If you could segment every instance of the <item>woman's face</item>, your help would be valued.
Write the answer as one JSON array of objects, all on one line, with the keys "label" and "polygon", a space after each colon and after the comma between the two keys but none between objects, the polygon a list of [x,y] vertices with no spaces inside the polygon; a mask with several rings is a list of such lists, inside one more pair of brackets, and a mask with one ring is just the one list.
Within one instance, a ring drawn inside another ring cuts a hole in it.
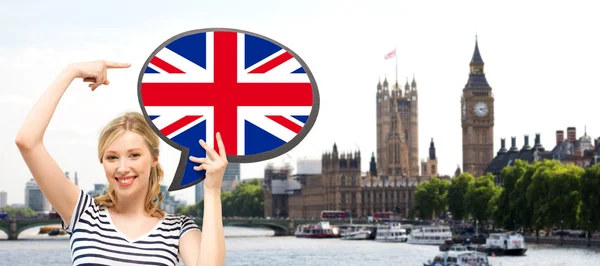
[{"label": "woman's face", "polygon": [[150,170],[157,164],[157,158],[153,158],[142,136],[136,133],[130,131],[126,131],[108,147],[103,156],[103,165],[108,182],[114,189],[118,198],[130,198],[133,196],[145,196],[148,190]]}]

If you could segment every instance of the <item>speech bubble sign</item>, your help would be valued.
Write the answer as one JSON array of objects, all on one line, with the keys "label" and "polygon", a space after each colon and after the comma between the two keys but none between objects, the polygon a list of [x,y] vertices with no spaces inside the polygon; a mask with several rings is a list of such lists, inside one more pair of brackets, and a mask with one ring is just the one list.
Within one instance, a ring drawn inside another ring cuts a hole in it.
[{"label": "speech bubble sign", "polygon": [[172,182],[167,190],[174,191],[192,186],[204,180],[205,170],[197,171],[192,168],[197,164],[189,160],[189,156],[206,157],[206,152],[199,144],[200,138],[215,148],[216,133],[220,132],[227,154],[228,162],[251,163],[267,160],[284,154],[299,144],[313,127],[319,113],[319,94],[315,79],[307,65],[298,55],[285,46],[269,38],[243,30],[224,28],[210,28],[183,32],[165,41],[149,56],[141,70],[138,81],[138,99],[143,113],[150,126],[161,139],[182,153]]}]

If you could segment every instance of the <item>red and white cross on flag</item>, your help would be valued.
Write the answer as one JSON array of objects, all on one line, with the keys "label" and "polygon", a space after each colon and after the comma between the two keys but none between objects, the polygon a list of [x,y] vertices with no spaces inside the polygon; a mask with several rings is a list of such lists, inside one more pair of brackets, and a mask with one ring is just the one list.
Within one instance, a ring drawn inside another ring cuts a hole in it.
[{"label": "red and white cross on flag", "polygon": [[392,58],[396,56],[396,49],[392,50],[394,51],[391,51],[385,55],[384,59],[386,60]]}]

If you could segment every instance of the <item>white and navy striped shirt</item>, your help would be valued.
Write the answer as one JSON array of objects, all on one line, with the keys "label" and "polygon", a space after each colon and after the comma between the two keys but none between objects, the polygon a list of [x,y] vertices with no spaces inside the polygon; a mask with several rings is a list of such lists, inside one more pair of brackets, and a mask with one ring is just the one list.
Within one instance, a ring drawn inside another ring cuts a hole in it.
[{"label": "white and navy striped shirt", "polygon": [[146,234],[134,240],[119,232],[114,225],[107,210],[99,207],[91,196],[80,189],[80,196],[73,212],[72,218],[68,227],[63,224],[63,228],[70,236],[70,246],[73,265],[156,265],[164,266],[177,265],[179,261],[179,238],[191,230],[200,230],[194,221],[188,217],[181,215],[165,214],[156,227]]}]

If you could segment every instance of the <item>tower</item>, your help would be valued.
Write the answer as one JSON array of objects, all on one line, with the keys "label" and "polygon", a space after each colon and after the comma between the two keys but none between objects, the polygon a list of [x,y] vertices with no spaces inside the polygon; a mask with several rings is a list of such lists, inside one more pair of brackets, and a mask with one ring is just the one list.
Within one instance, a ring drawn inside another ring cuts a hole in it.
[{"label": "tower", "polygon": [[478,42],[476,38],[475,50],[470,65],[470,71],[467,83],[463,89],[461,100],[461,113],[463,156],[463,172],[469,172],[476,177],[485,174],[484,172],[494,155],[493,145],[494,109],[494,99],[492,89],[485,78],[484,65],[478,46]]},{"label": "tower", "polygon": [[[416,81],[414,75],[410,89],[410,120],[408,129],[409,135],[408,133],[409,152],[410,174],[413,176],[419,176],[419,167],[418,163],[419,153],[418,142],[419,144],[418,117],[418,97],[417,86]],[[405,87],[408,88],[408,80]]]},{"label": "tower", "polygon": [[390,88],[386,77],[381,85],[379,81],[377,87],[377,154],[376,162],[378,175],[384,179],[390,177],[394,178],[419,175],[417,115],[416,111],[417,105],[416,83],[413,79],[413,88],[410,87],[407,80],[404,91],[398,83],[398,81]]},{"label": "tower", "polygon": [[430,144],[429,151],[429,155],[426,161],[422,161],[421,164],[422,168],[422,172],[421,175],[425,177],[429,177],[438,176],[438,164],[434,142],[432,137]]}]

